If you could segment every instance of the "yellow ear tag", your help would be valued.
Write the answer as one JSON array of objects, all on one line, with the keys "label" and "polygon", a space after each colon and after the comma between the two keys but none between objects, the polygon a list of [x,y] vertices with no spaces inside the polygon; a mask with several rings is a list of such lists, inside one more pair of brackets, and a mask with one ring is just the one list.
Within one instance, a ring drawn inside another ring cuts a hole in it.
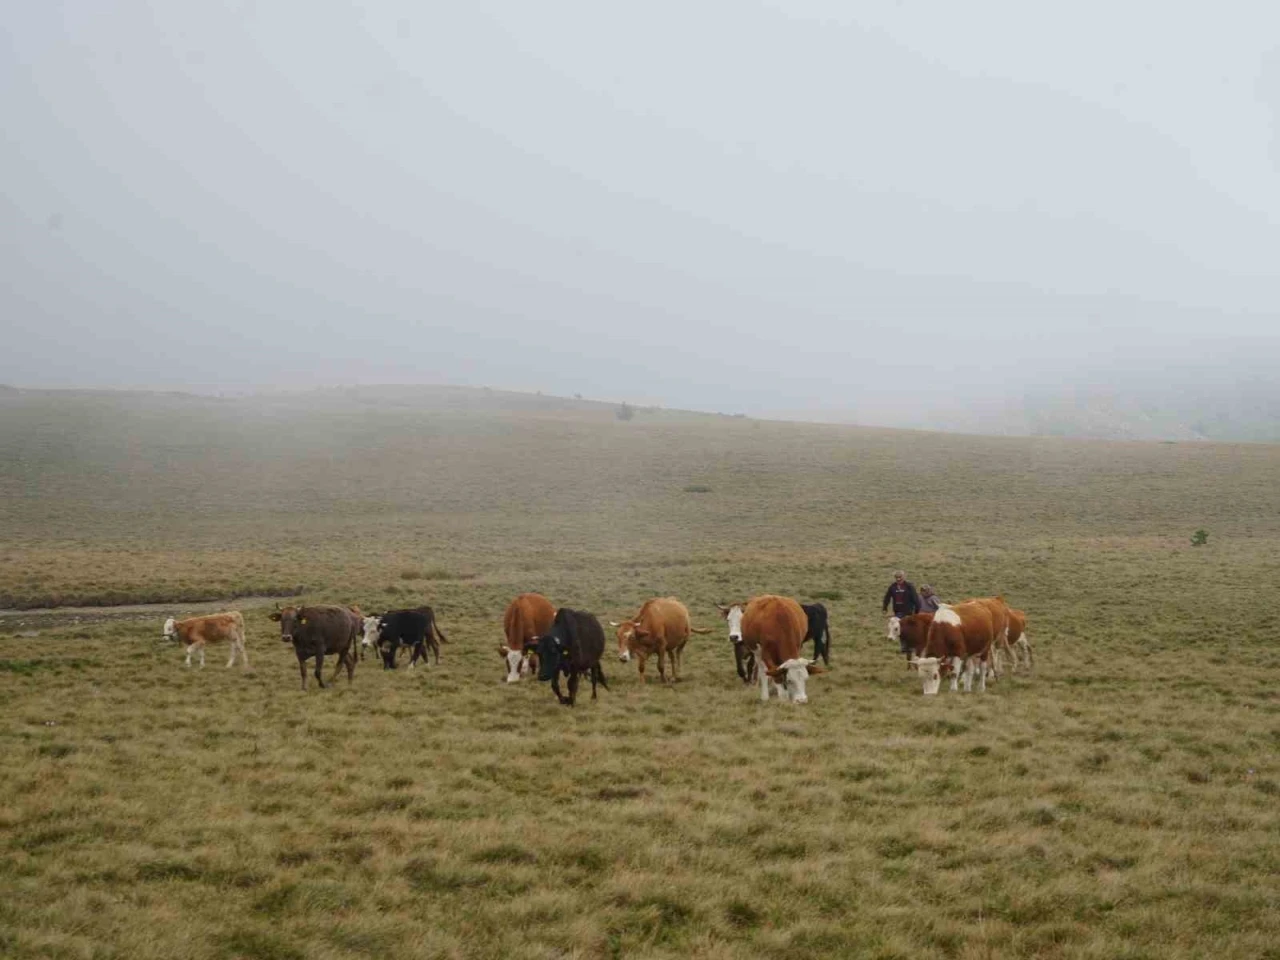
[{"label": "yellow ear tag", "polygon": [[299,619],[299,623],[303,625],[307,624],[307,618],[303,617]]}]

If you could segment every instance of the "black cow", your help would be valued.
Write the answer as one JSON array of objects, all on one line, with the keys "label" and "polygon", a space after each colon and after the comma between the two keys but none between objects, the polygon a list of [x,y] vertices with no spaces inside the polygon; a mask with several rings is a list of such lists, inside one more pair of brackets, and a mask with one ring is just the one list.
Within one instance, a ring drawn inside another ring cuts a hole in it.
[{"label": "black cow", "polygon": [[[562,705],[574,706],[580,674],[589,674],[592,684],[592,700],[597,698],[597,684],[608,690],[607,682],[600,664],[605,644],[604,630],[595,616],[587,612],[561,608],[557,611],[549,633],[535,640],[527,641],[524,646],[526,652],[535,647],[538,657],[538,680],[551,682],[552,688]],[[559,685],[559,678],[562,673],[568,677],[568,698],[562,694]]]},{"label": "black cow", "polygon": [[420,657],[425,665],[428,661],[427,649],[433,651],[437,665],[440,659],[439,642],[450,643],[436,623],[432,607],[423,605],[412,609],[389,611],[384,614],[370,613],[370,617],[378,618],[378,633],[375,641],[366,636],[360,645],[376,644],[384,662],[384,668],[394,669],[399,649],[403,647],[411,650],[410,667],[414,666]]},{"label": "black cow", "polygon": [[345,664],[350,684],[353,679],[356,653],[355,648],[362,631],[362,620],[347,607],[327,605],[310,605],[296,608],[289,606],[270,614],[270,619],[281,623],[281,641],[293,643],[301,674],[302,690],[307,689],[306,661],[313,656],[316,662],[315,675],[318,683],[323,689],[322,666],[326,654],[338,654],[339,659],[330,682],[336,679],[338,669]]},{"label": "black cow", "polygon": [[377,644],[382,657],[385,669],[395,669],[398,649],[403,646],[411,650],[410,667],[414,666],[419,658],[427,663],[426,640],[432,623],[425,614],[410,610],[388,611],[380,617]]},{"label": "black cow", "polygon": [[814,643],[814,655],[815,659],[820,656],[825,664],[829,665],[830,636],[827,610],[822,603],[800,604],[808,619],[808,628],[803,642],[812,639]]}]

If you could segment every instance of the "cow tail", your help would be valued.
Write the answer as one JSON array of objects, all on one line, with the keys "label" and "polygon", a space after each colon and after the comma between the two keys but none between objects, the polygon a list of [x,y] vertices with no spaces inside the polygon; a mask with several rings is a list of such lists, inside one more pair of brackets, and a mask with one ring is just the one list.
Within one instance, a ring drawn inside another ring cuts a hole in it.
[{"label": "cow tail", "polygon": [[441,631],[433,616],[432,623],[432,628],[442,643],[449,643],[446,637]]}]

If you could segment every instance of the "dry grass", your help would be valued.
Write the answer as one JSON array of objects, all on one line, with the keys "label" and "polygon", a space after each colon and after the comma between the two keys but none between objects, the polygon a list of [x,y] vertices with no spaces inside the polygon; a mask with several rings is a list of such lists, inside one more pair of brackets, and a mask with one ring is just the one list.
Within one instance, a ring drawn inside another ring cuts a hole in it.
[{"label": "dry grass", "polygon": [[[5,618],[1,633],[0,954],[18,957],[501,957],[505,956],[1270,957],[1279,941],[1280,619],[1258,602],[1280,569],[1280,449],[979,440],[640,412],[620,423],[609,406],[397,394],[232,404],[112,400],[124,410],[60,398],[0,408],[0,589],[7,605],[115,591],[138,598],[305,585],[308,598],[381,605],[428,599],[451,640],[439,669],[383,673],[366,660],[353,685],[300,694],[295,663],[260,607],[245,603],[253,670],[183,669],[181,652],[160,640],[160,615]],[[681,685],[640,687],[632,668],[607,661],[612,690],[565,711],[542,685],[505,686],[495,646],[505,599],[525,588],[613,617],[653,594],[677,593],[714,636],[692,640]],[[953,597],[1002,589],[1031,615],[1039,675],[1002,681],[986,696],[922,698],[884,639],[878,598],[897,564]],[[825,600],[832,616],[834,671],[811,682],[808,707],[763,706],[739,683],[710,603],[766,590]],[[1203,525],[1211,544],[1192,551],[1186,537]]]}]

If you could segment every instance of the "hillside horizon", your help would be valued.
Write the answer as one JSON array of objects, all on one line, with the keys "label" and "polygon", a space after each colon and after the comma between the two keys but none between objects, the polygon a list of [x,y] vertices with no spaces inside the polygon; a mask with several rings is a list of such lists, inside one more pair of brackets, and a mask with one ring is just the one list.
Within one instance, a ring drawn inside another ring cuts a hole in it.
[{"label": "hillside horizon", "polygon": [[604,398],[468,384],[390,382],[311,387],[267,386],[226,389],[197,386],[186,390],[122,386],[49,387],[0,384],[0,396],[30,395],[187,397],[209,400],[242,400],[341,394],[371,398],[456,395],[460,400],[502,397],[543,408],[630,407],[637,415],[653,414],[730,417],[774,422],[856,427],[960,435],[1116,441],[1258,443],[1280,443],[1280,388],[1254,381],[1229,392],[1221,383],[1175,395],[1173,390],[1128,391],[1105,385],[1066,387],[1003,400],[934,409],[896,419],[890,416],[840,417],[816,411],[758,415],[730,409],[717,410],[668,405],[629,398]]}]

